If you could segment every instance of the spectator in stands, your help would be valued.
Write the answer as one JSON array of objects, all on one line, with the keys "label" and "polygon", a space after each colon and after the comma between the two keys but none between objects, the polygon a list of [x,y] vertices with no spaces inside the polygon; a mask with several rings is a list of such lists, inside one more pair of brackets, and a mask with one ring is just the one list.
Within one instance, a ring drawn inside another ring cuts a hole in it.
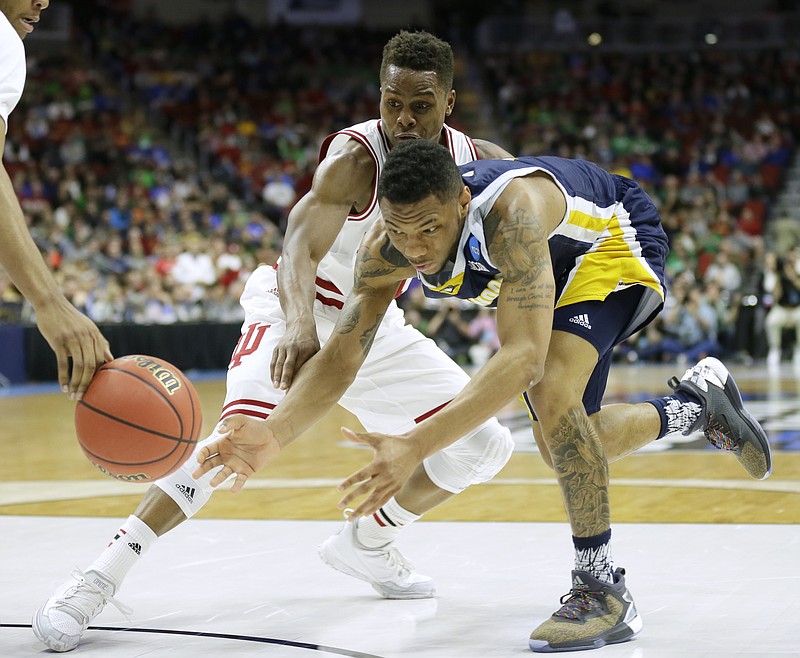
[{"label": "spectator in stands", "polygon": [[500,342],[497,330],[496,314],[485,307],[479,309],[477,314],[468,323],[468,335],[472,342],[468,350],[469,357],[472,365],[478,368],[482,367],[500,348]]},{"label": "spectator in stands", "polygon": [[674,299],[670,306],[666,307],[661,317],[660,329],[663,333],[657,341],[658,336],[654,333],[648,336],[650,344],[638,350],[639,357],[645,360],[677,361],[681,363],[696,361],[707,356],[719,356],[721,351],[717,338],[717,322],[716,313],[705,297],[703,287],[697,284],[692,285],[688,279],[682,277],[674,284],[672,295]]},{"label": "spectator in stands", "polygon": [[171,275],[177,283],[190,285],[193,289],[193,298],[198,300],[202,298],[205,288],[214,284],[217,278],[214,264],[210,256],[204,252],[204,244],[201,236],[195,233],[191,233],[186,235],[183,241],[184,249],[177,257],[174,266],[171,271]]},{"label": "spectator in stands", "polygon": [[469,361],[468,355],[472,337],[470,336],[469,321],[464,318],[464,310],[459,300],[448,299],[443,301],[429,322],[427,328],[427,332],[435,340],[437,344],[448,356],[461,365],[466,365]]},{"label": "spectator in stands", "polygon": [[740,289],[742,280],[741,273],[738,266],[733,262],[730,251],[731,247],[728,241],[723,240],[720,244],[720,249],[714,256],[713,261],[708,266],[703,277],[705,281],[716,281],[724,291],[730,294],[734,293]]},{"label": "spectator in stands", "polygon": [[798,256],[798,247],[793,247],[782,257],[778,257],[773,253],[767,253],[765,261],[765,272],[764,289],[772,295],[773,303],[766,317],[766,331],[769,350],[767,360],[768,367],[776,368],[782,360],[782,337],[784,328],[793,328],[795,332],[794,343],[794,364],[800,367],[800,273],[797,266]]}]

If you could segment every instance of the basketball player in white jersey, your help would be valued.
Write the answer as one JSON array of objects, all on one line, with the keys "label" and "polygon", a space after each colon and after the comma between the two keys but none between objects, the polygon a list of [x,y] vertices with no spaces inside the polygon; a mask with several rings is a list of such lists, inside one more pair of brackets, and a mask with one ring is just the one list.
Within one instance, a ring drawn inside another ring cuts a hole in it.
[{"label": "basketball player in white jersey", "polygon": [[[454,108],[453,53],[448,44],[424,32],[402,32],[386,43],[380,73],[380,117],[337,132],[325,141],[310,192],[299,201],[290,214],[283,252],[277,267],[262,265],[250,276],[241,300],[247,315],[228,370],[226,397],[220,419],[239,414],[258,419],[266,419],[283,398],[298,368],[319,350],[331,333],[352,284],[356,252],[362,237],[379,217],[376,190],[381,167],[390,149],[401,140],[434,140],[447,148],[457,163],[510,155],[496,145],[471,138],[443,124]],[[434,596],[433,579],[415,572],[393,544],[402,529],[468,486],[491,479],[507,462],[514,446],[509,432],[492,417],[448,448],[433,455],[420,466],[403,488],[372,517],[346,524],[347,532],[336,535],[333,550],[321,557],[334,568],[365,581],[385,598],[410,599]],[[132,516],[110,535],[111,543],[84,572],[75,572],[32,617],[35,636],[56,652],[75,648],[88,625],[119,590],[126,575],[157,538],[194,515],[210,498],[213,472],[197,480],[192,476],[197,466],[196,452],[179,471],[154,484]],[[467,375],[428,339],[405,323],[401,309],[393,302],[381,325],[364,366],[340,402],[370,431],[402,433],[430,416],[454,398],[469,381]],[[198,448],[219,438],[216,429]]]},{"label": "basketball player in white jersey", "polygon": [[[10,178],[3,165],[0,170],[0,266],[5,269],[14,284],[34,308],[38,328],[56,354],[59,386],[74,399],[80,399],[98,367],[112,358],[108,343],[93,322],[73,307],[61,291],[29,234],[24,216]],[[20,100],[26,79],[26,60],[23,39],[34,30],[42,13],[49,5],[49,0],[0,0],[0,142],[0,159],[4,152],[9,116]],[[73,363],[70,377],[70,359]]]}]

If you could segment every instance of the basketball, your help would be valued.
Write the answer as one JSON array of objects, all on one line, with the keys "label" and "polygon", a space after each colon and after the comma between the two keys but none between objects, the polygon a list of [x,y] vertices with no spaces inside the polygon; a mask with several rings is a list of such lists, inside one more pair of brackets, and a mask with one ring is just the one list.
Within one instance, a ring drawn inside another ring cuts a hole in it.
[{"label": "basketball", "polygon": [[78,442],[91,463],[104,474],[121,481],[150,482],[172,473],[183,464],[193,451],[202,429],[202,419],[198,396],[193,385],[178,368],[162,359],[143,355],[128,355],[106,363],[98,370],[75,410],[75,425]]}]

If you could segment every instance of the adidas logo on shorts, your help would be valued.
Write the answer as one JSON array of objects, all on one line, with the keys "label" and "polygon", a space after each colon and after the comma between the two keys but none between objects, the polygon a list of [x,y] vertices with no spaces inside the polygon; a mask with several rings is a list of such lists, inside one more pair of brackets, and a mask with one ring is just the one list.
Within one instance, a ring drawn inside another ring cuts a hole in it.
[{"label": "adidas logo on shorts", "polygon": [[193,497],[195,493],[195,488],[194,488],[179,484],[175,484],[176,488],[184,495],[188,502],[193,503]]},{"label": "adidas logo on shorts", "polygon": [[589,319],[588,314],[580,314],[570,318],[570,322],[578,324],[588,329],[592,329]]}]

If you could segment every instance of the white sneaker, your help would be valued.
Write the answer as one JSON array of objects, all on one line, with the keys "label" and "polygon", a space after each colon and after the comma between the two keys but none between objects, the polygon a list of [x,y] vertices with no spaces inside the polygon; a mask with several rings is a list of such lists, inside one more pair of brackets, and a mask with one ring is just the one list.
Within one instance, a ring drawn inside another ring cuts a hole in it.
[{"label": "white sneaker", "polygon": [[58,652],[67,652],[77,647],[83,633],[92,621],[103,609],[109,601],[127,616],[133,611],[113,598],[117,587],[111,580],[93,571],[89,571],[85,574],[76,568],[72,573],[72,579],[63,584],[34,615],[32,621],[32,629],[37,638],[52,650]]},{"label": "white sneaker", "polygon": [[436,594],[432,578],[416,573],[412,564],[405,559],[396,547],[388,546],[372,549],[363,546],[356,537],[356,522],[348,521],[337,534],[327,539],[319,548],[319,555],[324,562],[338,571],[370,583],[375,590],[385,598],[394,599],[414,599],[431,598]]}]

